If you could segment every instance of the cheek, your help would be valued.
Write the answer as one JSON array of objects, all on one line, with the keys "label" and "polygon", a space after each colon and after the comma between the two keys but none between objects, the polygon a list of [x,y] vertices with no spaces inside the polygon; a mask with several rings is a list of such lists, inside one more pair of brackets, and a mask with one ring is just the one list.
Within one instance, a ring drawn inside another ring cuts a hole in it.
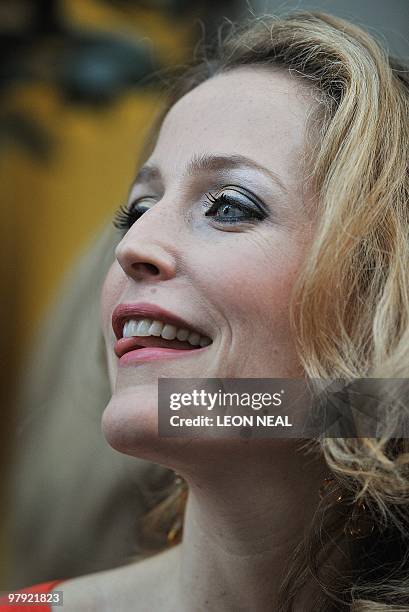
[{"label": "cheek", "polygon": [[221,305],[230,322],[245,323],[243,329],[254,327],[262,330],[262,324],[275,324],[288,328],[288,308],[294,283],[303,259],[303,251],[302,244],[283,233],[278,236],[263,238],[251,238],[221,250],[215,249],[212,255],[207,251],[206,266],[211,277],[208,287],[213,294],[214,300]]}]

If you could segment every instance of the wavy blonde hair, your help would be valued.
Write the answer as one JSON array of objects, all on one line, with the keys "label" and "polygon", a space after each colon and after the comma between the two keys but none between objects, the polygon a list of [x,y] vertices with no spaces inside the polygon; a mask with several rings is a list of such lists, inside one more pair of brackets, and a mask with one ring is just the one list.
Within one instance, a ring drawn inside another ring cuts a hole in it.
[{"label": "wavy blonde hair", "polygon": [[[307,376],[313,378],[409,378],[409,194],[408,177],[409,128],[409,82],[404,68],[386,54],[374,39],[359,27],[326,14],[297,12],[281,18],[263,16],[241,26],[230,25],[227,35],[220,34],[216,52],[209,56],[207,51],[177,79],[169,97],[169,103],[154,128],[152,138],[156,134],[167,111],[183,95],[212,76],[246,65],[260,65],[284,70],[311,87],[317,100],[316,111],[310,119],[309,158],[308,178],[316,194],[318,227],[310,252],[295,287],[291,320],[299,354]],[[342,529],[349,512],[335,514],[325,497],[317,512],[309,534],[296,551],[282,587],[281,611],[290,612],[299,590],[312,574],[321,585],[322,598],[314,604],[314,611],[349,610],[356,612],[409,611],[409,526],[409,439],[393,437],[393,433],[406,407],[398,403],[390,406],[386,433],[379,438],[325,438],[315,443],[338,482],[351,493],[352,502],[362,498],[385,535],[375,534],[361,542],[345,542]],[[343,546],[349,561],[349,571],[322,574],[323,561],[334,546]]]}]

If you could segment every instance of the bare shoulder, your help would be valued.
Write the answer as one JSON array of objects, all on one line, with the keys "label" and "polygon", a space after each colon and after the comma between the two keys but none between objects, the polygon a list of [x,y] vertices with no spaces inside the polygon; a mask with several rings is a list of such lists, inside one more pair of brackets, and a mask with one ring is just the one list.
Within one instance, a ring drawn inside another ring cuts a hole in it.
[{"label": "bare shoulder", "polygon": [[[125,612],[132,608],[136,612],[152,612],[161,610],[172,609],[171,603],[173,586],[176,582],[175,572],[177,571],[179,555],[179,545],[171,549],[121,567],[68,580],[56,585],[53,591],[63,591],[64,612],[110,612],[114,609],[118,612]],[[59,612],[59,607],[52,606],[52,612]]]}]

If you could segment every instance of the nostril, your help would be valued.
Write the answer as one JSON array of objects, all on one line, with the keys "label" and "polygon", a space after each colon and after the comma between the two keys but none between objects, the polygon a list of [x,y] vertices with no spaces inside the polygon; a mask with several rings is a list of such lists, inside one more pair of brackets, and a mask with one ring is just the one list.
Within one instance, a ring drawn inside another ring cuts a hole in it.
[{"label": "nostril", "polygon": [[136,263],[132,264],[132,268],[137,272],[143,275],[156,276],[160,274],[160,272],[157,266],[153,264],[144,262],[142,263]]}]

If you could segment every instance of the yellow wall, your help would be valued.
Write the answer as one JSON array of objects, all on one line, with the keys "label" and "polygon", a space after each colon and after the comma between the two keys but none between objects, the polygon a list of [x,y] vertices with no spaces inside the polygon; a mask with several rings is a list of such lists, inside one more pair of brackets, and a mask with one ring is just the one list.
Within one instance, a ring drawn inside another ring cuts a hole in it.
[{"label": "yellow wall", "polygon": [[102,111],[65,106],[54,93],[40,87],[22,90],[20,105],[35,112],[36,117],[53,137],[55,152],[47,163],[15,148],[3,162],[1,176],[3,200],[14,220],[15,250],[15,278],[17,295],[16,328],[16,347],[32,331],[65,270],[79,250],[125,198],[129,184],[136,166],[137,152],[158,105],[155,94],[147,92],[130,96]]},{"label": "yellow wall", "polygon": [[[54,89],[39,84],[19,86],[10,94],[7,103],[8,107],[32,117],[49,133],[54,143],[54,151],[49,162],[34,159],[30,154],[14,146],[0,161],[0,177],[3,225],[14,237],[10,254],[10,243],[7,247],[8,270],[12,267],[15,286],[11,289],[15,294],[15,326],[13,349],[18,358],[21,353],[21,341],[26,347],[26,339],[30,336],[63,274],[80,250],[125,198],[142,142],[155,114],[160,109],[156,91],[136,90],[112,105],[101,109],[78,105],[67,105]],[[191,49],[192,22],[179,22],[154,12],[134,9],[131,13],[112,8],[106,3],[89,0],[68,0],[64,3],[66,18],[72,25],[120,33],[150,41],[164,65],[171,65],[186,59]]]}]

